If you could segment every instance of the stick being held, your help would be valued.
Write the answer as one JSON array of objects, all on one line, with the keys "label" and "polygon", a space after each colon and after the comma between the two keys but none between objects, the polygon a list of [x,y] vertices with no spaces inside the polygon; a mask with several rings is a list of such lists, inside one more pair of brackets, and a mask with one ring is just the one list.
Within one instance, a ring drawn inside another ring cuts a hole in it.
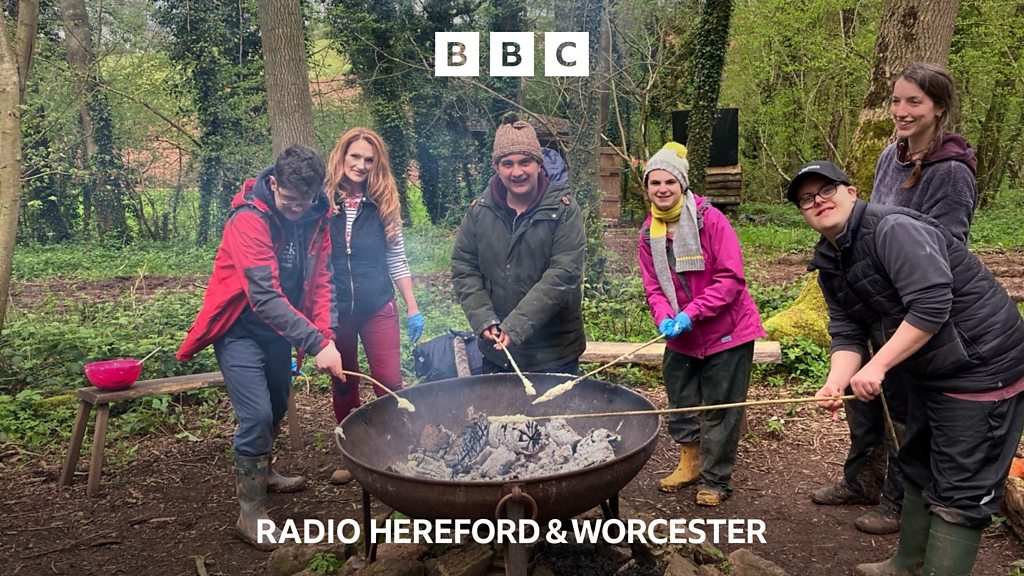
[{"label": "stick being held", "polygon": [[550,389],[544,394],[532,402],[532,404],[539,404],[553,399],[572,389],[576,384],[593,375],[617,363],[627,359],[634,354],[664,338],[664,335],[659,335],[651,340],[603,365],[577,378],[558,385]]},{"label": "stick being held", "polygon": [[531,396],[536,395],[536,390],[532,383],[521,371],[516,363],[507,347],[505,347],[500,340],[496,340],[496,345],[501,349],[502,349],[513,368],[515,372],[523,382],[526,395]]},{"label": "stick being held", "polygon": [[[802,397],[739,402],[733,403],[662,409],[591,413],[563,414],[536,416],[528,416],[521,414],[488,417],[489,421],[500,423],[514,423],[555,419],[564,419],[621,416],[654,415],[696,412],[755,406],[817,402],[823,399],[819,397]],[[831,398],[840,401],[857,399],[853,394]]]},{"label": "stick being held", "polygon": [[347,370],[342,370],[343,373],[349,375],[364,378],[380,388],[390,395],[395,398],[399,409],[405,410],[409,412],[415,412],[415,406],[408,400],[399,396],[394,392],[376,380],[371,377],[361,373]]}]

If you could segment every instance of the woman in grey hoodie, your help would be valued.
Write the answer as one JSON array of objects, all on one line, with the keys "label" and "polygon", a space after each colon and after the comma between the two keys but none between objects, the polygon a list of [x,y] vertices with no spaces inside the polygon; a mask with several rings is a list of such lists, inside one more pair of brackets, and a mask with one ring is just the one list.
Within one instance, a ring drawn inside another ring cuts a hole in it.
[{"label": "woman in grey hoodie", "polygon": [[883,151],[877,164],[871,202],[908,208],[932,217],[945,227],[953,236],[966,244],[978,194],[976,179],[977,160],[974,152],[961,135],[950,131],[958,113],[958,99],[955,86],[947,71],[932,64],[915,63],[908,66],[895,77],[892,87],[890,109],[895,125],[897,140]]}]

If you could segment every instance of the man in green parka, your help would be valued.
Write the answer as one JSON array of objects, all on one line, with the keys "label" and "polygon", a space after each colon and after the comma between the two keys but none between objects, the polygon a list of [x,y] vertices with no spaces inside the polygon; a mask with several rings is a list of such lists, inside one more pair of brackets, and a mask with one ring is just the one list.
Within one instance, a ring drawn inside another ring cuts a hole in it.
[{"label": "man in green parka", "polygon": [[483,193],[474,200],[462,222],[452,254],[452,274],[455,293],[476,335],[484,357],[483,370],[486,374],[513,370],[501,348],[507,347],[522,371],[578,374],[578,361],[586,346],[582,315],[582,279],[586,242],[582,214],[563,177],[554,182],[545,167],[543,154],[533,126],[509,113],[496,131],[492,157],[495,172]]}]

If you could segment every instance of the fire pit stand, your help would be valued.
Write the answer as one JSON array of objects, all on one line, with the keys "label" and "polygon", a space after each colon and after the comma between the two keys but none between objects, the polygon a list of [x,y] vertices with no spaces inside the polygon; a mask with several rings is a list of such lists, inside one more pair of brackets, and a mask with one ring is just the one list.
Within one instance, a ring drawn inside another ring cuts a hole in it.
[{"label": "fire pit stand", "polygon": [[[363,522],[367,530],[371,524],[371,495],[386,506],[418,519],[534,519],[543,527],[549,519],[570,519],[599,505],[606,519],[618,518],[618,494],[639,472],[654,450],[660,423],[658,415],[649,414],[621,417],[614,412],[651,410],[655,408],[647,398],[627,388],[594,379],[581,380],[571,392],[535,407],[515,375],[493,374],[438,381],[411,386],[396,393],[417,406],[413,413],[398,409],[393,398],[385,397],[364,405],[347,416],[336,431],[344,463],[363,488]],[[457,430],[464,427],[469,409],[490,415],[525,414],[536,416],[563,414],[602,414],[586,420],[585,427],[612,430],[618,435],[614,459],[576,470],[507,481],[467,481],[435,479],[398,474],[390,466],[405,459],[427,425],[438,425]],[[506,556],[506,575],[526,576],[528,561],[528,545],[509,545]],[[546,374],[527,374],[540,395],[565,381],[565,376]],[[368,541],[364,544],[367,562],[375,560],[375,550]]]},{"label": "fire pit stand", "polygon": [[[537,519],[539,511],[536,501],[523,490],[522,484],[510,484],[511,491],[498,502],[495,511],[495,519],[506,518],[516,522],[526,518]],[[529,545],[518,543],[506,544],[504,560],[506,576],[526,576],[529,568]],[[362,503],[363,531],[364,535],[370,535],[372,498],[371,493],[362,487]],[[605,520],[618,519],[619,505],[619,495],[617,491],[612,497],[599,503]],[[376,561],[377,543],[364,536],[364,555],[368,564]]]}]

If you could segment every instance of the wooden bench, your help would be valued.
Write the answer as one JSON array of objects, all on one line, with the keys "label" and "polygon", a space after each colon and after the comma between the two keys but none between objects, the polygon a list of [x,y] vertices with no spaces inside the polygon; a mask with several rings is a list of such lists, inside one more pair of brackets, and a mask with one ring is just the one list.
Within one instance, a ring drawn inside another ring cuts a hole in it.
[{"label": "wooden bench", "polygon": [[[70,485],[76,468],[91,411],[96,409],[92,451],[89,469],[87,493],[89,497],[97,495],[104,458],[104,450],[109,412],[109,405],[114,402],[167,394],[174,394],[224,386],[223,376],[219,372],[213,372],[141,381],[122,391],[106,391],[90,386],[77,389],[76,394],[80,401],[68,451],[60,478],[60,485]],[[295,404],[293,387],[288,399],[287,416],[290,442],[294,449],[301,449],[300,430]]]},{"label": "wooden bench", "polygon": [[[643,343],[635,343],[588,341],[586,349],[580,358],[580,362],[597,362],[604,363],[609,362],[634,349]],[[781,361],[781,350],[780,343],[776,341],[759,341],[755,341],[753,362],[756,364],[761,363],[777,363]],[[632,355],[630,359],[625,362],[650,365],[661,365],[664,353],[665,345],[662,341],[651,345]]]}]

